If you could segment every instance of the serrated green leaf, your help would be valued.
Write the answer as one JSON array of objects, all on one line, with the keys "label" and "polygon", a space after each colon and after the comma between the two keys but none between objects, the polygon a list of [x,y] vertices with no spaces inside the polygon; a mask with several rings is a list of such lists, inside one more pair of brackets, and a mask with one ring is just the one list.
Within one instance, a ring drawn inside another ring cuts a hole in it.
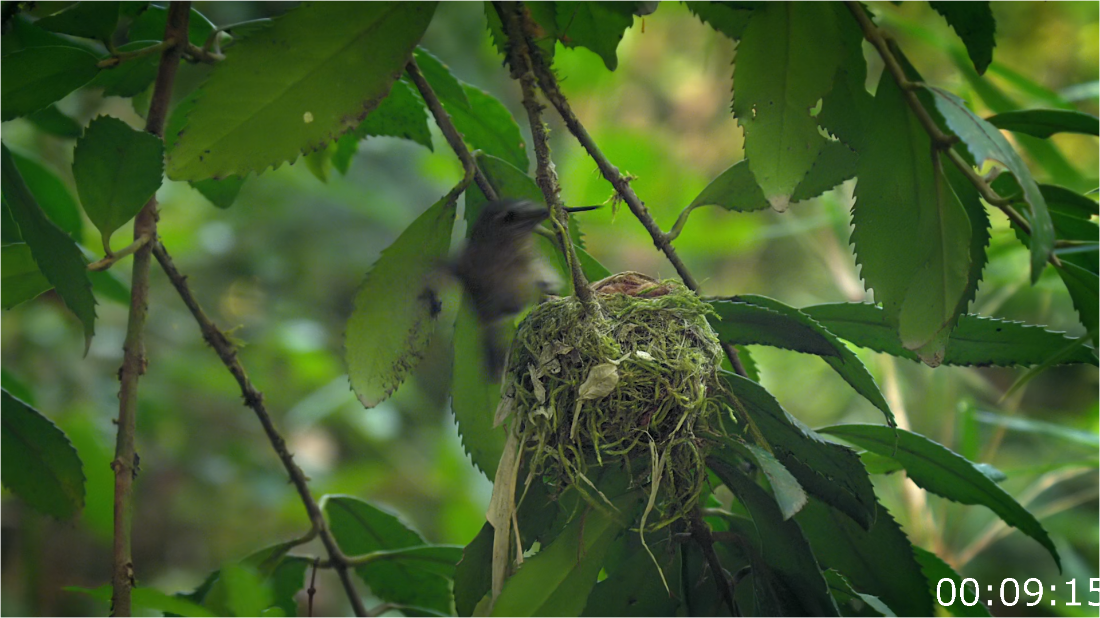
[{"label": "serrated green leaf", "polygon": [[555,1],[556,16],[555,21],[558,39],[568,48],[584,47],[598,55],[608,70],[613,71],[617,68],[617,60],[616,49],[625,32],[633,23],[633,4],[628,2],[577,2]]},{"label": "serrated green leaf", "polygon": [[1007,112],[995,115],[987,119],[990,124],[1000,129],[1027,134],[1041,138],[1047,138],[1057,133],[1076,133],[1090,135],[1100,135],[1100,118],[1090,114],[1071,110],[1033,109]]},{"label": "serrated green leaf", "polygon": [[320,149],[309,153],[302,157],[302,161],[310,172],[320,181],[327,184],[330,172],[332,168],[332,155],[335,149],[334,147]]},{"label": "serrated green leaf", "polygon": [[381,102],[399,76],[434,13],[435,3],[323,3],[301,5],[276,20],[271,26],[239,42],[223,62],[219,62],[203,86],[178,140],[169,152],[168,175],[176,180],[194,180],[258,172],[295,160],[299,154],[325,146],[350,129]]},{"label": "serrated green leaf", "polygon": [[827,3],[765,3],[755,10],[739,42],[735,80],[733,110],[745,133],[745,155],[751,170],[765,197],[776,210],[785,210],[796,187],[813,165],[826,140],[819,135],[816,120],[810,116],[810,110],[831,87],[833,77],[846,54],[835,12]]},{"label": "serrated green leaf", "polygon": [[48,165],[32,156],[25,156],[17,151],[11,151],[14,162],[29,190],[44,213],[60,228],[75,238],[80,238],[83,230],[83,222],[78,204],[64,181]]},{"label": "serrated green leaf", "polygon": [[1025,163],[996,127],[971,112],[962,100],[950,92],[930,86],[929,91],[933,93],[936,107],[951,130],[965,143],[976,162],[980,164],[988,160],[996,161],[1009,169],[1021,184],[1024,198],[1031,209],[1029,219],[1033,239],[1031,250],[1031,278],[1033,283],[1037,281],[1050,256],[1054,241],[1054,231],[1045,200]]},{"label": "serrated green leaf", "polygon": [[929,5],[938,13],[943,16],[963,42],[974,67],[979,75],[984,73],[992,61],[996,27],[995,21],[988,2],[983,1],[961,2],[930,1]]},{"label": "serrated green leaf", "polygon": [[2,484],[34,509],[60,519],[69,519],[83,508],[85,495],[85,478],[77,452],[62,431],[38,411],[13,396],[5,388],[0,395],[2,402],[2,467]]},{"label": "serrated green leaf", "polygon": [[736,468],[741,462],[738,456],[753,460],[767,478],[776,502],[784,520],[789,520],[807,503],[807,495],[799,483],[771,452],[761,447],[727,438],[721,438],[719,442],[719,449],[709,455],[721,460],[728,465]]},{"label": "serrated green leaf", "polygon": [[396,81],[388,96],[363,120],[353,133],[361,139],[370,136],[389,136],[407,139],[433,150],[431,135],[427,122],[428,117],[422,101],[405,79]]},{"label": "serrated green leaf", "polygon": [[73,174],[81,201],[88,216],[101,232],[105,249],[109,247],[109,240],[113,232],[136,216],[161,185],[163,173],[164,144],[158,137],[150,133],[133,129],[125,122],[109,116],[100,116],[91,122],[77,143],[73,156]]},{"label": "serrated green leaf", "polygon": [[684,3],[692,14],[696,16],[700,21],[709,25],[714,29],[734,41],[739,40],[752,15],[753,11],[751,7],[760,3],[740,2],[736,3],[692,1]]},{"label": "serrated green leaf", "polygon": [[798,202],[814,198],[836,187],[856,174],[858,157],[855,151],[839,141],[827,141],[823,146],[813,165],[799,183],[790,197],[792,202]]},{"label": "serrated green leaf", "polygon": [[716,301],[710,304],[716,309],[718,319],[707,316],[722,341],[738,344],[764,344],[818,355],[856,390],[882,412],[891,426],[895,423],[892,411],[871,375],[856,355],[823,326],[799,310],[769,298],[755,295],[734,296],[730,302]]},{"label": "serrated green leaf", "polygon": [[975,297],[985,267],[988,262],[987,248],[991,238],[990,230],[991,226],[988,214],[977,190],[955,166],[946,166],[944,170],[946,178],[967,216],[971,233],[969,245],[970,266],[967,278],[967,283],[955,312],[954,317],[945,330],[953,330]]},{"label": "serrated green leaf", "polygon": [[[963,578],[945,562],[933,553],[918,547],[914,547],[914,555],[922,570],[931,594],[935,594],[941,580],[948,579],[954,582],[957,591],[962,584]],[[979,602],[972,605],[964,605],[956,595],[955,602],[947,606],[941,606],[955,616],[961,618],[966,617],[981,618],[991,616],[984,603]],[[945,600],[951,598],[946,596]]]},{"label": "serrated green leaf", "polygon": [[238,176],[231,176],[221,179],[210,179],[191,182],[191,186],[198,191],[217,208],[228,209],[236,199],[246,179]]},{"label": "serrated green leaf", "polygon": [[1100,318],[1100,300],[1100,280],[1097,275],[1078,265],[1064,261],[1058,272],[1066,286],[1081,322],[1091,337],[1095,346],[1098,340],[1098,318]]},{"label": "serrated green leaf", "polygon": [[[763,561],[774,573],[780,583],[775,595],[788,613],[783,615],[834,616],[840,615],[810,546],[797,523],[784,520],[776,503],[763,489],[741,474],[736,468],[714,457],[707,457],[707,464],[747,509],[762,540],[759,549]],[[758,593],[757,612],[761,613],[760,600]],[[753,574],[759,578],[760,572],[754,567]]]},{"label": "serrated green leaf", "polygon": [[63,113],[54,105],[50,105],[27,117],[37,128],[59,137],[73,139],[78,138],[82,133],[83,127],[69,116]]},{"label": "serrated green leaf", "polygon": [[107,41],[111,39],[118,21],[119,13],[119,1],[99,1],[93,2],[83,1],[77,2],[67,9],[44,18],[36,22],[36,26],[49,31],[103,41]]},{"label": "serrated green leaf", "polygon": [[875,496],[870,480],[857,454],[849,448],[827,441],[787,413],[771,395],[760,385],[734,374],[723,373],[722,377],[734,397],[734,407],[751,417],[777,458],[791,473],[808,493],[844,513],[865,528],[870,528],[874,520],[875,508]]},{"label": "serrated green leaf", "polygon": [[[193,601],[164,593],[155,589],[143,587],[136,587],[131,590],[131,602],[134,607],[163,612],[190,618],[206,618],[220,615]],[[110,583],[93,589],[71,586],[65,587],[64,590],[83,594],[107,603],[111,602],[113,591]]]},{"label": "serrated green leaf", "polygon": [[382,253],[356,294],[353,311],[348,321],[345,339],[345,354],[351,386],[365,407],[373,407],[390,396],[420,359],[426,350],[443,303],[439,269],[447,255],[456,214],[456,194],[445,197],[423,213]]},{"label": "serrated green leaf", "polygon": [[50,283],[56,288],[64,303],[77,317],[84,327],[86,352],[94,332],[95,302],[84,259],[79,249],[72,239],[46,217],[38,206],[19,173],[11,153],[5,144],[2,148],[2,173],[0,177],[4,199],[39,269]]},{"label": "serrated green leaf", "polygon": [[16,243],[3,246],[0,250],[0,274],[0,286],[2,286],[2,308],[10,309],[22,303],[32,299],[53,288],[49,282],[39,270],[31,254],[30,248],[24,243]]},{"label": "serrated green leaf", "polygon": [[858,153],[862,155],[866,137],[864,127],[872,121],[874,99],[866,89],[866,63],[861,54],[849,53],[837,71],[832,89],[822,99],[822,107],[817,116],[817,121],[822,128]]},{"label": "serrated green leaf", "polygon": [[834,569],[827,569],[823,573],[830,588],[831,593],[839,606],[849,605],[849,611],[842,610],[842,615],[875,616],[897,616],[894,612],[877,597],[856,591],[844,576],[844,575]]},{"label": "serrated green leaf", "polygon": [[415,56],[419,67],[467,144],[473,149],[477,149],[504,160],[525,172],[530,167],[523,139],[518,125],[506,107],[490,94],[456,79],[447,66],[425,49],[417,48]]},{"label": "serrated green leaf", "polygon": [[913,555],[913,547],[903,531],[888,511],[880,504],[876,504],[877,512],[873,526],[867,531],[820,502],[812,500],[796,518],[823,567],[836,569],[845,575],[856,589],[877,596],[899,616],[933,616],[935,606],[920,568]]},{"label": "serrated green leaf", "polygon": [[766,209],[770,206],[764,196],[751,171],[747,160],[742,160],[725,170],[701,191],[688,207],[692,208],[708,205],[715,205],[730,211],[748,212]]},{"label": "serrated green leaf", "polygon": [[1001,488],[973,463],[943,446],[919,434],[900,429],[875,425],[849,424],[832,426],[819,430],[882,455],[895,459],[905,467],[908,477],[921,487],[948,499],[965,504],[979,504],[988,507],[1009,525],[1015,527],[1040,543],[1048,550],[1061,570],[1061,561],[1052,541],[1038,520]]},{"label": "serrated green leaf", "polygon": [[[128,34],[130,41],[161,41],[165,33],[167,21],[167,9],[161,6],[151,5],[132,22]],[[213,23],[197,10],[191,8],[188,23],[188,36],[189,42],[199,47],[203,47],[209,35],[213,33],[215,27]]]},{"label": "serrated green leaf", "polygon": [[0,70],[5,76],[0,87],[0,119],[6,121],[33,113],[61,99],[73,91],[91,81],[99,71],[97,57],[77,47],[30,47],[4,56],[0,62]]},{"label": "serrated green leaf", "polygon": [[472,616],[476,606],[491,589],[492,571],[492,552],[494,533],[492,525],[486,522],[476,536],[465,548],[455,570],[453,587],[456,612],[458,616]]},{"label": "serrated green leaf", "polygon": [[[366,502],[350,496],[329,495],[323,498],[321,505],[334,535],[345,555],[362,555],[379,551],[410,550],[396,555],[393,559],[380,559],[355,568],[356,572],[370,587],[374,595],[387,602],[419,606],[449,614],[453,611],[450,584],[451,574],[462,550],[456,547],[421,547],[427,545],[422,536],[401,522],[397,517]],[[446,565],[439,561],[451,559],[455,560]]]},{"label": "serrated green leaf", "polygon": [[[103,88],[104,96],[133,97],[149,88],[155,80],[159,66],[160,54],[153,53],[147,55],[122,62],[115,66],[104,69],[87,85],[91,88]],[[141,40],[125,44],[118,48],[120,52],[131,52],[157,45],[157,41]]]},{"label": "serrated green leaf", "polygon": [[[1046,330],[1038,326],[973,315],[963,315],[949,340],[943,364],[975,366],[1024,366],[1041,363],[1073,341],[1060,333]],[[806,307],[801,310],[819,322],[832,333],[858,346],[912,360],[920,361],[914,353],[902,347],[896,335],[886,323],[883,310],[874,305],[863,303],[835,303]],[[1096,364],[1093,352],[1087,349],[1080,349],[1063,362]]]}]

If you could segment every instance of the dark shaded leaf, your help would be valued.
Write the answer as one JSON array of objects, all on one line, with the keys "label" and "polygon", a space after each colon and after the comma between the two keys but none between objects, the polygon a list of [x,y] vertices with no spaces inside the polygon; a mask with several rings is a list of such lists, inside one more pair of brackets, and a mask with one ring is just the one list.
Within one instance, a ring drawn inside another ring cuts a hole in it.
[{"label": "dark shaded leaf", "polygon": [[79,457],[66,435],[38,411],[13,396],[5,388],[0,395],[2,402],[2,465],[2,484],[34,509],[60,519],[69,519],[83,509],[85,496],[85,478]]},{"label": "dark shaded leaf", "polygon": [[83,1],[77,2],[67,9],[44,18],[36,22],[36,26],[54,32],[104,41],[110,40],[114,32],[119,16],[119,1]]},{"label": "dark shaded leaf", "polygon": [[854,151],[843,143],[838,141],[827,141],[823,146],[813,165],[799,183],[790,197],[792,202],[798,202],[814,198],[836,187],[856,174],[858,157]]},{"label": "dark shaded leaf", "polygon": [[361,139],[370,136],[389,136],[407,139],[433,150],[431,135],[427,122],[428,118],[423,102],[404,78],[396,81],[389,94],[363,121],[352,133]]},{"label": "dark shaded leaf", "polygon": [[861,593],[855,590],[845,577],[840,572],[833,569],[828,569],[823,573],[830,588],[831,593],[841,610],[842,615],[849,616],[896,616],[892,610],[879,599],[872,595]]},{"label": "dark shaded leaf", "polygon": [[[92,88],[103,88],[104,96],[132,97],[144,91],[152,85],[156,77],[159,64],[160,54],[153,53],[141,57],[128,60],[113,67],[103,69],[88,86]],[[157,45],[157,41],[141,40],[122,45],[118,48],[120,52],[131,52]]]},{"label": "dark shaded leaf", "polygon": [[720,448],[710,455],[725,462],[728,466],[736,468],[740,462],[740,458],[753,460],[768,480],[774,497],[784,520],[790,519],[807,503],[807,495],[794,477],[775,457],[772,453],[761,447],[727,438],[719,439]]},{"label": "dark shaded leaf", "polygon": [[29,190],[44,213],[61,229],[76,238],[80,238],[83,230],[83,220],[80,212],[80,208],[66,183],[45,163],[31,156],[25,156],[16,151],[11,151],[14,162]]},{"label": "dark shaded leaf", "polygon": [[92,80],[99,71],[97,58],[89,52],[73,47],[30,47],[4,56],[0,62],[0,70],[4,75],[0,89],[0,118],[4,121],[36,112],[55,102]]},{"label": "dark shaded leaf", "polygon": [[82,133],[83,128],[78,122],[63,113],[54,105],[50,105],[26,117],[40,129],[59,137],[74,139],[79,137]]},{"label": "dark shaded leaf", "polygon": [[2,286],[2,308],[10,309],[22,303],[32,299],[53,288],[49,282],[39,270],[32,256],[30,248],[24,243],[14,243],[0,247],[0,254],[2,258],[0,262],[0,286]]},{"label": "dark shaded leaf", "polygon": [[[662,561],[660,566],[672,592],[667,591],[657,566],[640,544],[634,551],[625,557],[619,568],[610,573],[608,577],[595,585],[588,597],[582,616],[675,616],[681,603],[676,592],[680,590],[680,577],[681,573],[680,552],[672,552],[671,559],[662,560],[670,555],[664,546],[649,541],[655,556]],[[618,544],[627,545],[628,535],[619,540]]]},{"label": "dark shaded leaf", "polygon": [[997,128],[1031,135],[1042,138],[1046,138],[1057,133],[1077,133],[1089,135],[1100,135],[1100,118],[1086,113],[1068,110],[1034,109],[1007,112],[990,117],[986,120]]},{"label": "dark shaded leaf", "polygon": [[[919,547],[914,547],[914,554],[924,573],[930,593],[934,594],[942,579],[948,579],[954,582],[956,591],[961,587],[963,578],[944,561],[934,554]],[[969,606],[962,603],[957,595],[953,604],[945,606],[951,614],[960,618],[968,617],[981,618],[991,616],[984,603],[979,602]],[[945,591],[944,601],[950,600]]]},{"label": "dark shaded leaf", "polygon": [[486,522],[477,535],[463,550],[462,557],[455,569],[453,586],[455,607],[458,616],[472,616],[476,606],[486,594],[490,593],[492,582],[492,554],[494,531],[492,525]]},{"label": "dark shaded leaf", "polygon": [[684,4],[701,21],[709,25],[715,30],[735,41],[739,40],[753,13],[753,8],[760,3],[750,2],[725,2],[689,1]]},{"label": "dark shaded leaf", "polygon": [[215,206],[222,209],[226,209],[230,207],[237,197],[246,179],[238,176],[231,176],[221,179],[209,179],[189,183]]},{"label": "dark shaded leaf", "polygon": [[943,16],[963,42],[974,67],[979,75],[984,73],[992,61],[996,27],[995,21],[988,2],[984,1],[958,2],[930,1],[929,5],[938,13]]},{"label": "dark shaded leaf", "polygon": [[1097,274],[1075,264],[1063,261],[1062,267],[1058,271],[1069,293],[1082,324],[1088,332],[1095,346],[1097,342],[1098,332],[1098,318],[1100,318],[1100,300],[1100,281]]},{"label": "dark shaded leaf", "polygon": [[[167,19],[167,9],[160,6],[152,5],[140,14],[129,27],[128,34],[130,41],[161,41],[165,34]],[[196,9],[191,8],[188,24],[188,38],[191,43],[202,48],[215,28],[214,24]]]}]

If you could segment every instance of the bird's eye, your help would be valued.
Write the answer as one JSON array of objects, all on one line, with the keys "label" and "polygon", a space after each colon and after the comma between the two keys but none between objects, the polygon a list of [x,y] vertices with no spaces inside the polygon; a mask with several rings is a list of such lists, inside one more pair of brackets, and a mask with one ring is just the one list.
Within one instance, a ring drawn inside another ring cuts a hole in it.
[{"label": "bird's eye", "polygon": [[510,223],[515,220],[516,214],[514,211],[509,210],[504,213],[501,220],[505,223]]}]

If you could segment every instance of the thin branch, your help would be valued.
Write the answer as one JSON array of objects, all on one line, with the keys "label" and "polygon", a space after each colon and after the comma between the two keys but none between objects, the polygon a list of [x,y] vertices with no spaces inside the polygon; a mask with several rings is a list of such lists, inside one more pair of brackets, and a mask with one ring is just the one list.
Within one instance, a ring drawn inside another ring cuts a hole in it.
[{"label": "thin branch", "polygon": [[116,67],[121,63],[157,53],[159,53],[174,46],[175,42],[173,38],[166,38],[164,41],[141,49],[127,52],[111,50],[111,55],[107,58],[98,62],[97,67],[101,69]]},{"label": "thin branch", "polygon": [[502,21],[508,40],[508,62],[512,70],[512,78],[520,82],[523,103],[530,124],[537,164],[536,181],[543,193],[560,246],[571,274],[575,294],[590,315],[594,312],[593,292],[583,271],[568,233],[568,217],[560,198],[560,185],[550,156],[549,131],[542,118],[543,107],[537,100],[537,81],[532,70],[531,51],[523,34],[520,22],[521,18],[516,5],[505,6],[496,2],[495,7]]},{"label": "thin branch", "polygon": [[[146,368],[144,333],[148,310],[149,270],[151,247],[147,241],[134,252],[132,271],[130,308],[119,378],[120,382],[118,426],[115,456],[111,464],[115,477],[113,524],[112,615],[128,617],[132,613],[131,592],[136,580],[132,557],[133,485],[138,469],[138,459],[135,444],[138,383]],[[164,125],[181,54],[180,46],[172,45],[164,49],[160,60],[145,130],[163,139]],[[191,2],[175,0],[169,5],[164,40],[169,41],[186,41]],[[134,240],[155,238],[157,233],[157,203],[154,195],[144,206],[135,219]]]},{"label": "thin branch", "polygon": [[109,268],[122,259],[134,253],[149,242],[150,236],[144,235],[135,239],[135,241],[122,250],[110,254],[98,261],[88,264],[87,269],[91,271],[101,271]]},{"label": "thin branch", "polygon": [[191,43],[188,43],[186,53],[189,60],[196,62],[200,62],[208,64],[214,64],[225,59],[225,56],[219,53],[209,51]]},{"label": "thin branch", "polygon": [[700,547],[714,575],[719,594],[731,612],[730,616],[740,616],[739,612],[733,597],[732,583],[728,577],[714,549],[714,540],[713,533],[708,524],[704,521],[700,507],[696,506],[690,513],[688,521],[691,536]]},{"label": "thin branch", "polygon": [[431,87],[421,73],[414,59],[410,58],[406,68],[406,72],[426,103],[428,108],[448,143],[466,169],[475,169],[474,180],[485,196],[491,201],[498,198],[495,190],[480,170],[449,115],[443,107],[441,102]]},{"label": "thin branch", "polygon": [[187,278],[179,272],[163,244],[159,242],[153,244],[153,253],[175,288],[199,325],[204,339],[214,350],[240,386],[245,405],[253,410],[302,501],[313,528],[320,537],[340,578],[346,593],[357,616],[369,615],[352,582],[346,558],[341,551],[326,524],[322,511],[309,490],[307,477],[294,460],[265,406],[262,393],[253,386],[238,357],[237,349],[228,336],[216,326],[201,307],[187,283]]},{"label": "thin branch", "polygon": [[[610,182],[631,211],[651,236],[655,246],[664,253],[686,286],[694,292],[699,293],[699,285],[676,252],[669,239],[661,230],[643,203],[634,192],[628,181],[605,156],[580,122],[560,89],[557,79],[539,49],[531,43],[533,39],[532,26],[524,19],[521,23],[525,43],[531,52],[529,56],[541,90],[562,118],[568,129],[581,144],[596,163],[603,177]],[[723,344],[723,348],[735,371],[742,376],[747,376],[736,349],[732,345]]]}]

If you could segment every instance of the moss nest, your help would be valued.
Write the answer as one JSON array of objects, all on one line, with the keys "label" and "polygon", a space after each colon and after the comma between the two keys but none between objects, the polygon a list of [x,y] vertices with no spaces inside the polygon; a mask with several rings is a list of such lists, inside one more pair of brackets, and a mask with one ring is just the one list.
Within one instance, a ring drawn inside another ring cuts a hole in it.
[{"label": "moss nest", "polygon": [[606,503],[589,479],[589,468],[622,463],[630,473],[633,488],[644,490],[651,500],[640,528],[646,531],[658,530],[685,515],[696,504],[706,481],[704,442],[696,436],[706,429],[718,430],[717,414],[729,411],[718,377],[723,350],[707,320],[710,307],[677,281],[660,282],[637,273],[621,273],[593,285],[598,311],[586,313],[577,297],[551,299],[532,310],[518,328],[509,359],[498,419],[515,412],[517,432],[531,473],[527,480],[542,479],[554,495],[575,486],[586,499]]}]

